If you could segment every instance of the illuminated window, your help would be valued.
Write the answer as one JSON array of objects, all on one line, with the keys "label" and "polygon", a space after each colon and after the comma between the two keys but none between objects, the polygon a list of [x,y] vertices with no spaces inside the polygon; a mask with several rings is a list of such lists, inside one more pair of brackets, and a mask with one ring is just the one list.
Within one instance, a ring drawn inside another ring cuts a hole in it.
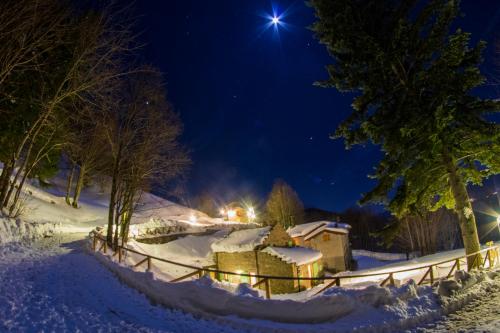
[{"label": "illuminated window", "polygon": [[257,283],[257,279],[254,275],[256,274],[253,272],[248,273],[251,275],[250,279],[250,283],[252,286]]},{"label": "illuminated window", "polygon": [[323,241],[329,241],[330,239],[330,235],[328,233],[324,233],[322,237],[323,237]]}]

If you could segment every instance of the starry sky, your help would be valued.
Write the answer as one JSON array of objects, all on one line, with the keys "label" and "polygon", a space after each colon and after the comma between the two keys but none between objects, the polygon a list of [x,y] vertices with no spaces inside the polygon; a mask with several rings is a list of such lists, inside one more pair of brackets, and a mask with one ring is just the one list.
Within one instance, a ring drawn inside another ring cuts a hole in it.
[{"label": "starry sky", "polygon": [[[225,0],[204,1],[198,0],[164,0],[160,1],[136,1],[134,10],[138,16],[138,30],[145,45],[140,52],[144,61],[158,67],[165,75],[168,97],[184,123],[182,141],[191,151],[193,165],[188,176],[187,188],[192,198],[205,190],[222,202],[245,199],[261,205],[271,188],[274,179],[282,178],[295,189],[306,206],[338,211],[354,205],[362,193],[369,190],[374,183],[366,177],[376,164],[380,154],[377,148],[369,145],[345,151],[342,140],[333,140],[328,137],[349,113],[352,95],[313,86],[314,81],[326,78],[325,65],[331,61],[323,46],[316,41],[308,28],[314,20],[313,12],[303,1]],[[485,56],[484,73],[490,78],[495,77],[495,59],[494,41],[500,37],[500,2],[492,0],[462,0],[463,16],[456,24],[472,33],[474,40],[483,39],[489,43]],[[490,84],[476,92],[488,97],[499,97],[498,86]],[[282,26],[268,28],[273,9],[277,15],[281,15]]]}]

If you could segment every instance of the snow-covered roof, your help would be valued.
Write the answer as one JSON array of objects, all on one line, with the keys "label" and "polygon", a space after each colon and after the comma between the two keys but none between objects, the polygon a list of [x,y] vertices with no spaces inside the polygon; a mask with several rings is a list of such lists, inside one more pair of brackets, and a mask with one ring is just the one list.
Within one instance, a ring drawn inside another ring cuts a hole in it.
[{"label": "snow-covered roof", "polygon": [[282,247],[275,247],[269,246],[261,251],[278,257],[282,260],[288,263],[294,263],[297,265],[302,265],[310,263],[316,261],[322,257],[322,253],[316,250],[308,248],[302,247],[288,247],[290,248]]},{"label": "snow-covered roof", "polygon": [[335,232],[348,234],[350,227],[351,229],[350,225],[344,223],[328,221],[317,221],[298,225],[288,229],[287,231],[291,237],[305,237],[306,239],[310,238],[314,236],[320,232],[327,230]]},{"label": "snow-covered roof", "polygon": [[253,251],[257,246],[262,245],[264,241],[268,236],[270,231],[270,226],[267,227],[250,229],[235,231],[230,234],[225,238],[216,242],[211,245],[213,252],[238,252]]}]

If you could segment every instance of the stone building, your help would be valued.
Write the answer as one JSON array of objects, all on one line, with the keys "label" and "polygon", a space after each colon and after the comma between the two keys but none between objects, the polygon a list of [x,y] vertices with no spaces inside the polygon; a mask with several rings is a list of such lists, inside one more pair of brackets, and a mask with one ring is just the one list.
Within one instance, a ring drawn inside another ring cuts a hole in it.
[{"label": "stone building", "polygon": [[[230,234],[225,238],[212,244],[216,265],[218,270],[254,275],[283,276],[295,278],[291,280],[270,279],[270,289],[273,294],[288,293],[306,289],[313,286],[310,280],[300,280],[301,277],[317,277],[322,276],[321,253],[313,249],[295,246],[292,239],[280,224],[272,228],[268,227],[235,231]],[[233,283],[248,283],[252,285],[258,282],[258,278],[235,275],[221,274],[217,278],[222,281],[227,281]]]},{"label": "stone building", "polygon": [[349,233],[350,225],[341,223],[326,221],[318,221],[309,223],[301,224],[287,230],[295,245],[314,249],[322,253],[322,262],[324,269],[333,272],[339,272],[351,269],[352,263],[352,257],[349,240]]}]

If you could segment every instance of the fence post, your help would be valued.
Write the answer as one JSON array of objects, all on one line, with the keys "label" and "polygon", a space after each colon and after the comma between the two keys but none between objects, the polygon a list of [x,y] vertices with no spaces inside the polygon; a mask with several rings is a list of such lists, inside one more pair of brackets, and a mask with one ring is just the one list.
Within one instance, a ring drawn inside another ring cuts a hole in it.
[{"label": "fence post", "polygon": [[460,258],[456,259],[456,266],[457,270],[460,270]]},{"label": "fence post", "polygon": [[122,260],[122,249],[120,245],[118,247],[118,260],[120,264]]},{"label": "fence post", "polygon": [[429,269],[430,276],[430,280],[431,286],[434,282],[434,278],[433,265],[431,265]]},{"label": "fence post", "polygon": [[265,286],[266,298],[269,299],[271,298],[271,290],[270,283],[268,278],[266,278],[265,281]]},{"label": "fence post", "polygon": [[495,267],[498,263],[498,249],[496,246],[493,251],[493,264]]},{"label": "fence post", "polygon": [[340,279],[338,276],[335,280],[335,283],[337,287],[340,287],[341,284]]},{"label": "fence post", "polygon": [[147,270],[150,271],[151,269],[151,257],[148,256],[147,259]]},{"label": "fence post", "polygon": [[108,242],[104,241],[103,248],[103,252],[106,253],[107,253],[107,243]]}]

